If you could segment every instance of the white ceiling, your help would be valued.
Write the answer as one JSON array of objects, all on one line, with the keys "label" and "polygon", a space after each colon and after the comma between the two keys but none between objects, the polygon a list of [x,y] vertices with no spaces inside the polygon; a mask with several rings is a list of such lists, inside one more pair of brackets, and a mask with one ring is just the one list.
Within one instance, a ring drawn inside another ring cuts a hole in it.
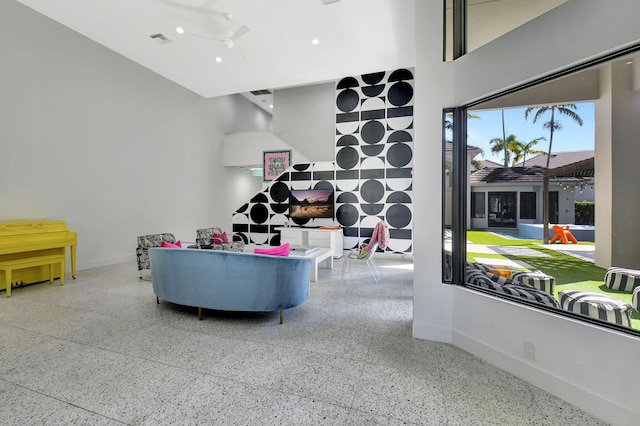
[{"label": "white ceiling", "polygon": [[[336,80],[345,76],[415,66],[414,0],[344,0],[326,5],[320,0],[16,0],[153,71],[207,98],[264,89],[275,89]],[[233,31],[246,24],[250,31],[238,39],[231,51],[220,41],[186,34],[192,32],[216,36],[226,33],[227,24],[223,16],[214,12],[231,13]],[[172,41],[162,44],[149,36],[160,32]],[[182,25],[187,33],[180,35],[174,29]],[[319,39],[319,45],[311,45],[312,38]],[[215,61],[218,56],[223,59],[222,64]]]}]

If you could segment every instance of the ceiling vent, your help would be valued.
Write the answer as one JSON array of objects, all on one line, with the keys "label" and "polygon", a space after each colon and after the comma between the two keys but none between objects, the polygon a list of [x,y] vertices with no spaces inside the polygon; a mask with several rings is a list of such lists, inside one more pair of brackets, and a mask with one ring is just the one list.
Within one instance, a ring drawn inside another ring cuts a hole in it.
[{"label": "ceiling vent", "polygon": [[161,33],[158,33],[150,35],[150,39],[151,38],[158,42],[158,43],[163,44],[171,42],[171,40],[162,34]]},{"label": "ceiling vent", "polygon": [[323,5],[327,5],[337,3],[341,1],[342,0],[321,0],[321,1]]},{"label": "ceiling vent", "polygon": [[265,95],[269,95],[273,93],[269,90],[264,89],[266,90],[261,90],[251,91],[251,93],[255,96]]}]

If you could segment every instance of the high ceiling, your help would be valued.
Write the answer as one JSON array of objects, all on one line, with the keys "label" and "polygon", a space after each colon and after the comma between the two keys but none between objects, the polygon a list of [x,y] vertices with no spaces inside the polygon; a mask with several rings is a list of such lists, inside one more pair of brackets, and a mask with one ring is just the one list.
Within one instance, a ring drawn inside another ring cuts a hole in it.
[{"label": "high ceiling", "polygon": [[[415,66],[414,0],[89,0],[16,0],[147,68],[207,98],[264,89],[275,89],[336,80],[343,76]],[[209,37],[225,38],[229,29],[229,16],[232,32],[246,25],[250,30],[237,38],[230,49],[222,42]],[[161,34],[171,41],[163,43],[150,35]],[[181,35],[175,31],[181,25],[186,32]],[[318,40],[318,45],[311,44],[314,38]]]}]

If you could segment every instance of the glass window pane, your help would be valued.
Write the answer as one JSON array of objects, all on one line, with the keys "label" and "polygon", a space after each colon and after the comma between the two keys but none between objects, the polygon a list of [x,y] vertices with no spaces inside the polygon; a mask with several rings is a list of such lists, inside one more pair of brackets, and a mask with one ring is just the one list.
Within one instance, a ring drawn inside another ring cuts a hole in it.
[{"label": "glass window pane", "polygon": [[536,219],[536,192],[520,192],[520,219]]},{"label": "glass window pane", "polygon": [[[481,272],[468,273],[466,284],[527,304],[553,309],[558,313],[585,315],[607,327],[621,327],[640,332],[640,316],[628,308],[633,302],[630,292],[616,291],[614,282],[605,278],[610,265],[640,272],[636,236],[640,234],[640,222],[626,212],[640,209],[640,193],[628,189],[630,182],[638,182],[637,152],[634,135],[640,134],[640,118],[637,106],[640,101],[640,53],[637,49],[596,63],[590,68],[577,67],[574,73],[562,73],[559,78],[494,97],[469,109],[466,133],[469,174],[466,188],[470,205],[464,212],[471,220],[471,228],[465,233],[466,251],[463,256],[471,267]],[[578,308],[569,309],[567,299],[573,291],[597,293],[598,298],[610,298],[621,306],[618,312],[605,318],[603,311],[586,313]],[[523,277],[522,272],[534,274],[544,273],[543,279],[534,279],[535,302],[503,286],[502,277]],[[455,262],[453,276],[458,278],[458,269],[466,267]],[[454,227],[453,242],[458,241],[460,231]],[[452,222],[456,224],[460,212],[454,210]],[[557,243],[540,246],[543,238]],[[569,234],[581,244],[573,244]],[[545,236],[543,230],[551,228],[551,232]],[[459,170],[454,162],[450,170]]]},{"label": "glass window pane", "polygon": [[485,192],[473,192],[471,199],[471,209],[473,218],[485,218]]},{"label": "glass window pane", "polygon": [[443,147],[443,167],[442,181],[443,227],[443,282],[452,282],[452,181],[452,142],[453,114],[450,112],[444,112],[443,119],[444,134]]},{"label": "glass window pane", "polygon": [[444,9],[445,7],[444,16],[445,21],[444,24],[445,27],[444,32],[443,48],[444,50],[443,56],[445,61],[453,61],[453,0],[444,0]]}]

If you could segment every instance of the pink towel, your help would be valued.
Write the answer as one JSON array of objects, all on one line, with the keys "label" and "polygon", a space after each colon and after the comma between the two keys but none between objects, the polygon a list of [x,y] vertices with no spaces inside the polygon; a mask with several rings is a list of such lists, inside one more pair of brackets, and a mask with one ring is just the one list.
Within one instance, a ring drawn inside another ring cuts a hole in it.
[{"label": "pink towel", "polygon": [[390,239],[388,225],[384,221],[380,221],[375,225],[370,241],[369,246],[372,246],[377,243],[379,248],[386,249]]}]

